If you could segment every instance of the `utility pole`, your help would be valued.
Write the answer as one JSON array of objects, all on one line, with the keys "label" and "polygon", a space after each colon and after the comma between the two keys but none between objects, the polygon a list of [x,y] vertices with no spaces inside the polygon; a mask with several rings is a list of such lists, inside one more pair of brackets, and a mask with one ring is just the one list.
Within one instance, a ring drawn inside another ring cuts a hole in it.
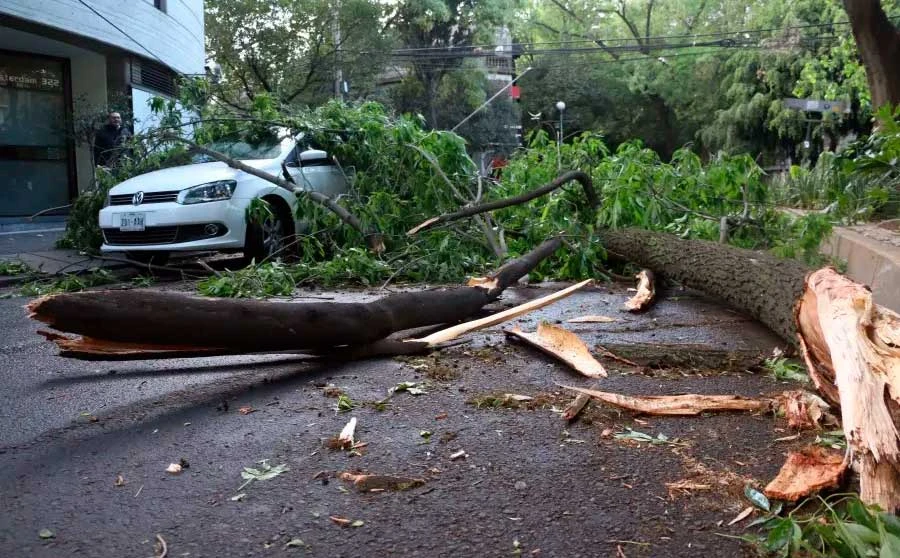
[{"label": "utility pole", "polygon": [[344,84],[343,75],[341,65],[340,49],[341,41],[340,14],[341,3],[340,0],[334,0],[333,15],[333,25],[334,55],[334,66],[335,70],[334,81],[334,98],[342,101]]}]

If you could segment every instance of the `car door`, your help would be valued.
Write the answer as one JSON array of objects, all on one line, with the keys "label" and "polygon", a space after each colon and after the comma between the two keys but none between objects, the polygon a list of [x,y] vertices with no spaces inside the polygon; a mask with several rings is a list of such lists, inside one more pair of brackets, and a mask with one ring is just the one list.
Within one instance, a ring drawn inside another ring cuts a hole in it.
[{"label": "car door", "polygon": [[306,143],[299,141],[285,161],[285,168],[299,189],[316,191],[332,197],[336,197],[347,192],[349,188],[348,180],[344,172],[329,154],[325,150],[315,149]]}]

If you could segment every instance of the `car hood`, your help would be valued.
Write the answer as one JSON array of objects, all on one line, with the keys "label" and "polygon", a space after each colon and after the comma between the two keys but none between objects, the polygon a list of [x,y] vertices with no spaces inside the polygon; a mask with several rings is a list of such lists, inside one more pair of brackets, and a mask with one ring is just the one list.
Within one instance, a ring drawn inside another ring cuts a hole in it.
[{"label": "car hood", "polygon": [[[133,177],[115,186],[109,193],[117,195],[135,193],[139,191],[148,192],[175,191],[210,182],[222,180],[235,180],[240,181],[249,176],[247,173],[230,167],[222,162],[207,162],[168,168],[155,171]],[[271,159],[267,160],[249,160],[243,162],[249,166],[272,173],[278,176],[280,166],[278,160]]]}]

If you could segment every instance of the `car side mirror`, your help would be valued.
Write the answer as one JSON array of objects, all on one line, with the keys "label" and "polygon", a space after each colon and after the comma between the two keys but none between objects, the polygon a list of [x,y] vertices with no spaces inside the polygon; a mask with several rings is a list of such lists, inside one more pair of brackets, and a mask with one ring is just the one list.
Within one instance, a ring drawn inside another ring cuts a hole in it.
[{"label": "car side mirror", "polygon": [[300,162],[303,167],[328,165],[332,164],[326,152],[322,150],[309,149],[300,153]]}]

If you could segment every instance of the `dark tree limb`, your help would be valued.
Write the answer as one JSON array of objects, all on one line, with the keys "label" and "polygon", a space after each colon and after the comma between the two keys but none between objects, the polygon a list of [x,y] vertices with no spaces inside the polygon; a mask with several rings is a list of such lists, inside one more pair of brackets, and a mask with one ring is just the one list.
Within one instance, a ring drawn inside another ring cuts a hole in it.
[{"label": "dark tree limb", "polygon": [[600,202],[592,183],[590,176],[580,171],[568,171],[547,184],[520,195],[493,201],[478,205],[466,207],[458,211],[431,218],[408,231],[407,235],[412,235],[440,224],[454,221],[487,212],[524,203],[550,193],[570,181],[578,181],[582,186],[589,204],[592,208],[596,208]]},{"label": "dark tree limb", "polygon": [[287,180],[246,164],[221,153],[207,148],[187,139],[176,136],[170,136],[172,140],[186,144],[193,150],[208,156],[229,166],[255,176],[299,195],[303,195],[332,212],[343,222],[359,232],[365,239],[368,247],[371,251],[379,253],[384,251],[383,235],[372,227],[367,227],[359,218],[337,203],[330,197],[322,193],[309,190],[301,190]]},{"label": "dark tree limb", "polygon": [[27,306],[31,317],[59,331],[83,336],[78,345],[58,343],[65,350],[83,352],[95,348],[108,356],[116,352],[132,355],[143,347],[149,353],[158,352],[165,358],[176,356],[250,353],[278,351],[332,351],[340,347],[358,347],[372,344],[395,332],[436,324],[456,323],[476,313],[560,247],[561,241],[556,237],[545,242],[534,251],[506,264],[495,274],[491,285],[397,294],[367,303],[290,303],[193,297],[182,293],[141,290],[68,293],[39,298]]}]

